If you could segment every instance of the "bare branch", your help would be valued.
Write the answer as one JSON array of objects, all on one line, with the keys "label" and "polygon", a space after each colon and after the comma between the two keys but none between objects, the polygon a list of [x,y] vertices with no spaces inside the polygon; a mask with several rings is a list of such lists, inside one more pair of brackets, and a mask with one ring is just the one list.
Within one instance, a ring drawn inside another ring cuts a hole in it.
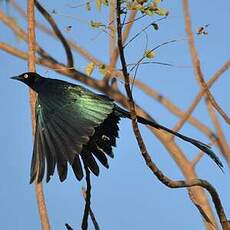
[{"label": "bare branch", "polygon": [[54,31],[56,35],[62,43],[65,49],[67,58],[67,66],[69,67],[73,67],[74,65],[74,63],[71,49],[70,48],[68,43],[63,35],[59,29],[56,23],[52,17],[40,4],[37,0],[35,0],[35,4],[37,8],[40,12],[50,24]]},{"label": "bare branch", "polygon": [[84,161],[84,166],[86,174],[86,180],[87,186],[85,202],[85,206],[84,213],[82,221],[82,226],[81,224],[82,230],[87,230],[88,228],[88,217],[90,212],[90,208],[91,192],[91,187],[90,176],[90,172],[87,166]]},{"label": "bare branch", "polygon": [[222,128],[215,111],[211,104],[209,100],[206,100],[207,107],[211,118],[216,130],[218,137],[219,146],[221,147],[221,151],[223,155],[230,166],[230,149],[224,134]]},{"label": "bare branch", "polygon": [[191,162],[191,165],[194,169],[195,166],[201,159],[205,154],[202,150]]},{"label": "bare branch", "polygon": [[188,41],[191,55],[195,73],[196,75],[196,77],[201,86],[205,91],[209,100],[212,105],[219,113],[230,126],[230,119],[226,113],[224,111],[218,104],[215,99],[212,95],[208,88],[208,87],[204,79],[204,77],[201,69],[200,62],[196,49],[195,45],[194,38],[192,31],[191,24],[191,20],[189,11],[189,7],[188,0],[183,0],[183,9],[185,17],[185,25],[188,38]]},{"label": "bare branch", "polygon": [[[115,67],[117,61],[118,55],[118,51],[119,53],[118,47],[115,47],[111,54],[112,55],[110,59],[110,64],[108,65],[107,72],[104,79],[105,79],[105,82],[107,82],[112,74],[113,71]],[[137,11],[133,10],[130,14],[128,20],[131,23],[126,24],[126,26],[124,30],[122,38],[123,40],[123,45],[127,39],[134,22],[136,15]],[[114,32],[114,38],[115,36],[116,32],[115,34]]]},{"label": "bare branch", "polygon": [[[196,107],[202,98],[205,94],[205,89],[201,89],[199,93],[198,93],[188,109],[184,114],[180,121],[178,122],[174,128],[174,131],[178,131],[182,128],[185,123],[189,118]],[[211,78],[207,83],[207,87],[210,89],[215,82],[215,81],[219,79],[225,71],[229,69],[230,65],[230,60],[229,60],[218,70],[217,71]]]},{"label": "bare branch", "polygon": [[[94,213],[93,212],[91,207],[90,206],[89,212],[92,222],[94,226],[95,230],[100,230],[99,224],[98,224]],[[86,197],[87,193],[86,195],[87,190],[83,187],[82,188],[82,193],[85,200],[86,200]]]},{"label": "bare branch", "polygon": [[[28,23],[28,69],[31,73],[36,71],[35,65],[36,61],[35,52],[36,54],[36,44],[35,31],[34,2],[33,0],[29,0],[28,3],[27,7]],[[35,188],[38,207],[42,229],[47,230],[51,229],[50,228],[47,210],[46,207],[45,200],[42,183],[35,183]],[[32,122],[33,134],[34,136],[36,123],[35,120],[35,105],[37,96],[35,92],[34,91],[30,89],[29,92],[30,97],[30,101],[32,117]]]},{"label": "bare branch", "polygon": [[[87,50],[83,49],[80,45],[75,42],[71,41],[73,40],[68,40],[68,44],[71,45],[69,46],[75,50],[84,57],[95,64],[95,65],[99,66],[101,63],[98,59],[92,56]],[[54,37],[56,39],[58,39],[54,32],[44,25],[38,22],[36,24],[39,29],[48,35]],[[25,12],[24,11],[17,2],[14,1],[16,0],[11,0],[10,2],[12,5],[17,11],[17,12],[25,18],[27,17]]]}]

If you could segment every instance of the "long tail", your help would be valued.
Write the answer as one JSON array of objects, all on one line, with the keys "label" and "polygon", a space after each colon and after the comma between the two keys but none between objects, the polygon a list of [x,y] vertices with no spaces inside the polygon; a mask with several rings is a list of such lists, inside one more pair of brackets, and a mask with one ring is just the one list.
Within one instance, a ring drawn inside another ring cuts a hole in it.
[{"label": "long tail", "polygon": [[[147,125],[149,125],[154,128],[163,130],[176,136],[187,142],[188,142],[194,145],[201,150],[208,154],[211,159],[217,164],[219,168],[223,171],[223,165],[222,163],[216,154],[212,151],[210,146],[204,143],[197,140],[181,134],[178,132],[176,132],[162,125],[161,125],[155,121],[151,121],[139,116],[137,116],[137,121],[140,123]],[[117,106],[116,109],[117,112],[123,117],[125,117],[131,119],[131,116],[129,112]]]}]

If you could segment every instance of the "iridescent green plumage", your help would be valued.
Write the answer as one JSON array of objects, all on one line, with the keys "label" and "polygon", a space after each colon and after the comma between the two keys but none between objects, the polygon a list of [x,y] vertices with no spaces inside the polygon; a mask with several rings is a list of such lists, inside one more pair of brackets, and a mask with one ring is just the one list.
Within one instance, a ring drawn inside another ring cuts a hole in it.
[{"label": "iridescent green plumage", "polygon": [[[38,181],[42,180],[44,173],[44,167],[38,167],[38,165],[45,166],[44,162],[46,157],[47,171],[47,182],[54,173],[55,164],[57,164],[58,173],[61,181],[65,180],[67,173],[67,163],[71,164],[77,178],[81,179],[83,176],[81,164],[79,157],[80,155],[85,163],[95,175],[99,175],[99,169],[95,160],[92,155],[93,153],[103,165],[108,166],[107,159],[105,154],[112,155],[112,145],[115,145],[115,137],[113,133],[108,131],[106,132],[106,128],[109,129],[109,125],[103,127],[103,131],[97,127],[106,122],[113,123],[116,131],[118,128],[117,124],[119,120],[113,117],[114,103],[108,98],[107,100],[99,95],[95,95],[90,91],[79,86],[57,80],[55,80],[55,86],[50,78],[44,82],[40,82],[38,87],[34,86],[39,92],[36,107],[36,123],[37,125],[35,137],[33,158],[31,166],[31,183],[38,174]],[[104,135],[109,139],[102,141]]]},{"label": "iridescent green plumage", "polygon": [[[36,181],[38,182],[42,181],[46,169],[46,180],[49,181],[55,170],[56,165],[60,180],[64,181],[67,175],[68,165],[71,165],[77,179],[81,180],[83,176],[82,163],[92,171],[95,175],[99,175],[99,168],[97,163],[95,157],[101,162],[101,164],[108,168],[108,163],[107,156],[113,157],[112,147],[116,145],[116,139],[118,136],[118,123],[121,117],[130,118],[130,113],[117,106],[110,98],[104,95],[96,94],[84,87],[59,80],[44,78],[35,73],[25,73],[13,78],[23,82],[29,86],[38,93],[36,108],[36,127],[31,169],[30,182]],[[209,146],[199,141],[183,135],[167,128],[154,121],[150,121],[138,116],[138,122],[149,125],[155,128],[164,130],[186,141],[191,143],[209,155],[221,169],[223,166],[218,157],[212,151]]]}]

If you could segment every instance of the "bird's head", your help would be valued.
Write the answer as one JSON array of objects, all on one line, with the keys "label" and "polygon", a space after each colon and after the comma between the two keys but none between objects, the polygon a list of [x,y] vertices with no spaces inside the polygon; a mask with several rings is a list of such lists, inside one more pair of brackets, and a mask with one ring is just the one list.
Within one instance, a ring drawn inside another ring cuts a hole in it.
[{"label": "bird's head", "polygon": [[34,89],[35,83],[39,80],[40,76],[41,75],[39,75],[35,72],[26,72],[17,76],[11,77],[11,79],[17,80],[22,82],[29,86],[30,88]]}]

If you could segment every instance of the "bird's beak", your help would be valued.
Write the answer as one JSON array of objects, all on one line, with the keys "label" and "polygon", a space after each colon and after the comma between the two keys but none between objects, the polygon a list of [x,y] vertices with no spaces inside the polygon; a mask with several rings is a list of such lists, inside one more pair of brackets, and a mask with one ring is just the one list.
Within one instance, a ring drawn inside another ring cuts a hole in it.
[{"label": "bird's beak", "polygon": [[14,76],[12,77],[10,78],[12,79],[21,81],[20,80],[22,79],[18,76]]}]

